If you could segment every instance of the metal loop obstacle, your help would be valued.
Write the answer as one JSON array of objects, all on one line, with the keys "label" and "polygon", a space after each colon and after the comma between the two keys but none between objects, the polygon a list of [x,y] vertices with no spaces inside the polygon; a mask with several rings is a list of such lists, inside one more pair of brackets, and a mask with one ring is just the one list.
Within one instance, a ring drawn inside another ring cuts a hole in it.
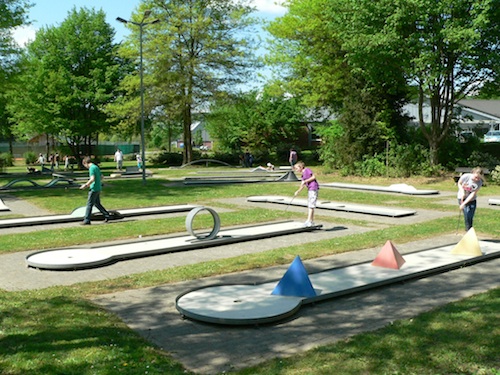
[{"label": "metal loop obstacle", "polygon": [[[208,240],[216,237],[220,229],[220,219],[217,213],[213,209],[206,207],[201,206],[193,209],[189,212],[186,218],[186,228],[189,234],[190,234],[198,239]],[[200,234],[196,234],[193,229],[193,221],[196,215],[202,211],[208,211],[212,216],[214,224],[212,231],[209,234],[205,235]]]}]

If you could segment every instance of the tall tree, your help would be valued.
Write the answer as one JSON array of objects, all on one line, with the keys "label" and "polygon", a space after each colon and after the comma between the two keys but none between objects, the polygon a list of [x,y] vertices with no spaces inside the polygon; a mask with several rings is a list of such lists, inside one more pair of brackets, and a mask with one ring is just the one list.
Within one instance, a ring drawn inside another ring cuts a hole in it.
[{"label": "tall tree", "polygon": [[30,2],[26,0],[2,0],[0,3],[0,65],[3,67],[8,60],[7,58],[13,53],[15,53],[17,49],[12,37],[12,32],[13,28],[26,24],[27,20],[27,14],[28,10],[31,6]]},{"label": "tall tree", "polygon": [[[419,0],[381,0],[376,2],[367,0],[331,0],[330,5],[334,12],[333,24],[340,34],[343,48],[348,54],[348,61],[354,68],[365,72],[364,76],[374,80],[380,77],[390,85],[391,72],[396,68],[404,72],[406,83],[417,87],[420,112],[419,120],[421,129],[429,145],[432,164],[437,164],[439,147],[449,134],[455,114],[454,105],[464,97],[478,92],[482,86],[499,81],[500,59],[498,49],[500,42],[500,0],[443,0],[439,1]],[[430,123],[424,122],[423,107],[428,102],[432,111]]]},{"label": "tall tree", "polygon": [[[168,121],[183,123],[183,161],[186,163],[192,160],[192,144],[191,125],[193,121],[193,114],[202,110],[217,92],[234,90],[250,74],[250,69],[257,63],[253,53],[255,47],[251,27],[257,22],[250,16],[253,11],[247,0],[228,1],[224,0],[145,0],[139,10],[151,9],[150,19],[161,19],[161,23],[144,28],[144,82],[147,94],[148,108],[161,107],[163,112],[169,116]],[[137,26],[131,25],[131,29],[136,31],[129,37],[129,44],[138,46]],[[133,52],[137,57],[138,48],[132,48],[126,46],[127,57]],[[135,14],[132,20],[140,20],[143,14]]]},{"label": "tall tree", "polygon": [[267,28],[274,38],[271,44],[271,53],[266,60],[279,68],[278,73],[288,89],[294,96],[301,97],[305,104],[335,113],[339,120],[334,124],[343,130],[330,132],[330,136],[324,138],[329,144],[323,143],[324,155],[329,155],[327,162],[331,165],[353,166],[354,162],[383,149],[389,133],[392,137],[400,138],[404,137],[404,122],[400,112],[404,100],[406,88],[403,72],[397,62],[386,58],[382,60],[385,64],[384,74],[374,74],[353,63],[349,50],[345,48],[343,32],[337,21],[344,17],[344,7],[333,5],[331,0],[292,0],[287,2],[288,13],[270,23]]},{"label": "tall tree", "polygon": [[7,100],[5,93],[7,92],[13,77],[18,72],[18,61],[19,49],[12,37],[12,32],[15,27],[21,26],[27,23],[27,11],[31,5],[28,1],[22,0],[2,0],[0,3],[0,136],[12,140],[11,128],[8,121]]},{"label": "tall tree", "polygon": [[[312,93],[320,93],[325,89],[313,87],[315,77],[322,77],[317,72],[327,72],[333,69],[338,73],[349,71],[341,77],[355,77],[354,81],[343,81],[331,73],[323,81],[334,93],[345,98],[350,94],[336,89],[342,86],[351,88],[353,82],[366,93],[371,93],[375,99],[379,97],[383,112],[391,114],[388,118],[392,121],[401,122],[396,111],[401,111],[406,85],[415,85],[419,91],[418,100],[421,110],[426,102],[430,104],[432,116],[430,123],[426,123],[420,115],[420,127],[428,142],[433,164],[438,164],[438,149],[448,134],[454,118],[454,104],[465,96],[479,91],[483,86],[492,87],[499,81],[500,57],[498,50],[500,39],[500,0],[379,0],[292,0],[287,3],[291,11],[269,30],[280,38],[280,31],[289,43],[283,45],[292,51],[290,55],[296,65],[291,65],[295,76],[300,72],[298,83],[312,89]],[[308,78],[303,72],[307,71],[309,65],[312,76]],[[330,66],[325,65],[329,55]],[[380,115],[376,110],[374,118]]]},{"label": "tall tree", "polygon": [[[107,130],[110,125],[106,123],[107,117],[103,108],[115,98],[118,84],[123,75],[122,64],[116,53],[117,47],[113,42],[114,30],[105,22],[105,12],[84,9],[73,9],[59,27],[49,27],[39,31],[34,41],[28,46],[25,60],[26,68],[20,78],[18,90],[13,91],[11,95],[13,100],[10,106],[13,119],[17,122],[16,134],[20,136],[46,134],[63,137],[75,156],[81,152],[90,152],[91,140],[96,138],[99,133]],[[86,148],[81,150],[83,144]]]},{"label": "tall tree", "polygon": [[344,94],[344,81],[347,77],[348,71],[344,57],[345,53],[341,48],[341,42],[338,31],[331,27],[331,15],[327,12],[329,0],[289,0],[285,4],[289,10],[284,16],[277,18],[269,23],[266,28],[273,37],[270,41],[270,52],[266,59],[278,79],[282,80],[288,91],[297,97],[301,97],[306,105],[313,107],[326,107],[337,110],[341,107]]}]

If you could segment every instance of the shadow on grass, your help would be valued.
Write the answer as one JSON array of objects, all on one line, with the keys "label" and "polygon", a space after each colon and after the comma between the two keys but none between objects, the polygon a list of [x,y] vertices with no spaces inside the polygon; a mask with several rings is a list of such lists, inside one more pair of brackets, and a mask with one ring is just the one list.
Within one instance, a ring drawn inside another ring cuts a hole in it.
[{"label": "shadow on grass", "polygon": [[62,296],[57,296],[42,298],[33,298],[28,295],[0,293],[2,308],[0,315],[2,330],[0,334],[0,372],[4,374],[67,374],[124,373],[128,374],[147,373],[184,373],[183,367],[164,355],[159,356],[155,348],[145,343],[145,341],[119,321],[87,302]]}]

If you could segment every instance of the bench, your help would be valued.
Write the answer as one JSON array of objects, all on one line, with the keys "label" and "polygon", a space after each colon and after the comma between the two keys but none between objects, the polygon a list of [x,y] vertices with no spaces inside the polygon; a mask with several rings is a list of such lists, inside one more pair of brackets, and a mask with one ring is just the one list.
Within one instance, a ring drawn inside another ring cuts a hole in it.
[{"label": "bench", "polygon": [[[112,178],[129,177],[131,178],[135,177],[139,177],[143,174],[142,169],[140,169],[136,166],[127,166],[129,167],[125,167],[125,171],[123,172],[117,173],[113,173],[108,176]],[[152,171],[146,170],[145,175],[149,177],[153,175]]]},{"label": "bench", "polygon": [[137,166],[127,166],[125,169],[125,173],[128,174],[138,173],[140,172],[142,173]]}]

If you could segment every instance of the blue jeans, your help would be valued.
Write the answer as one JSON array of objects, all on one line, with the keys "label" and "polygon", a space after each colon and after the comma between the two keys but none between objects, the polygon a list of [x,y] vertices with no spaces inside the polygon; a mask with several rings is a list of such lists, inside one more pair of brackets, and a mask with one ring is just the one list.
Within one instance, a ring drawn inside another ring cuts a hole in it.
[{"label": "blue jeans", "polygon": [[84,222],[89,223],[91,222],[92,209],[94,206],[103,214],[106,219],[110,219],[110,215],[109,213],[102,205],[100,201],[100,192],[95,192],[91,190],[89,190],[88,194],[88,198],[86,206],[86,211],[84,219]]},{"label": "blue jeans", "polygon": [[[473,227],[473,221],[477,205],[477,204],[476,200],[473,200],[466,205],[463,210],[464,218],[465,225],[466,231]],[[458,200],[459,204],[461,204],[461,200]]]}]

